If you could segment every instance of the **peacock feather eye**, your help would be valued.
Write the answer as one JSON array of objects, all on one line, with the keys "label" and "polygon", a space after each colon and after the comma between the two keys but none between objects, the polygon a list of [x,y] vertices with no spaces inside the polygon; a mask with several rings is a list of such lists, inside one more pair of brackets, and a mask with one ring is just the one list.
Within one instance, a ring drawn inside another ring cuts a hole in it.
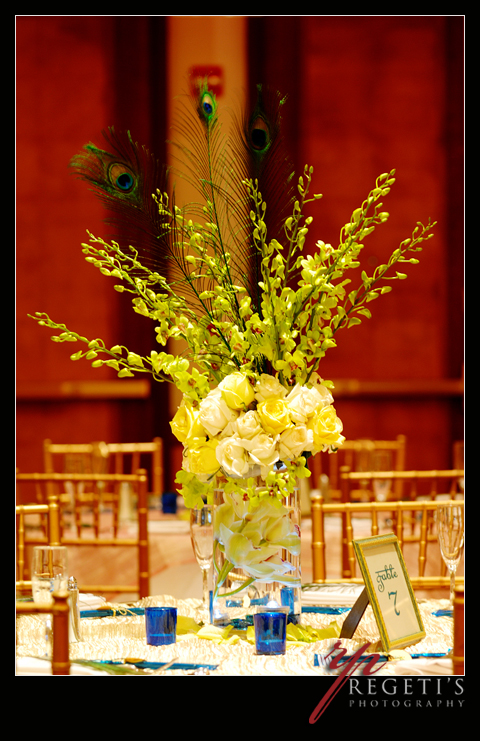
[{"label": "peacock feather eye", "polygon": [[270,143],[270,133],[269,128],[262,116],[258,116],[252,124],[250,132],[250,139],[253,150],[262,151],[266,149]]},{"label": "peacock feather eye", "polygon": [[208,92],[204,92],[200,100],[200,109],[203,116],[207,120],[211,119],[215,112],[216,108],[216,102],[214,96]]},{"label": "peacock feather eye", "polygon": [[135,184],[135,178],[131,171],[125,165],[115,164],[110,167],[109,173],[110,179],[113,185],[123,192],[127,193],[131,191]]}]

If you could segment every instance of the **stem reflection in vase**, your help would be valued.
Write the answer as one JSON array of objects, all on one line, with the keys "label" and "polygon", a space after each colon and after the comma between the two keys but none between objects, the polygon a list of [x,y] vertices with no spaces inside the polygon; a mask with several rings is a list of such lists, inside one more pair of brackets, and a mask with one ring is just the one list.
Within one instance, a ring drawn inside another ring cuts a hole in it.
[{"label": "stem reflection in vase", "polygon": [[[215,625],[225,625],[245,616],[245,609],[253,612],[257,605],[284,606],[289,608],[288,621],[297,623],[301,620],[301,554],[299,494],[297,487],[283,502],[274,496],[269,496],[260,479],[251,478],[245,481],[245,494],[227,492],[218,482],[214,495],[214,554],[213,591],[210,620]],[[254,487],[259,494],[258,503],[252,504],[246,492]]]}]

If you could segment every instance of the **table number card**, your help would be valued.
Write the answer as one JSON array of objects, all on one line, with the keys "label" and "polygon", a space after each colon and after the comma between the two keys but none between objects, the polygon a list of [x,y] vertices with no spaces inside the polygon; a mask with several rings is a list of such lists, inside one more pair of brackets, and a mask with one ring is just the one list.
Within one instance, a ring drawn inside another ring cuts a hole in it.
[{"label": "table number card", "polygon": [[375,616],[384,650],[388,651],[412,645],[420,641],[426,634],[396,535],[386,534],[353,541],[354,550],[364,579],[366,591]]}]

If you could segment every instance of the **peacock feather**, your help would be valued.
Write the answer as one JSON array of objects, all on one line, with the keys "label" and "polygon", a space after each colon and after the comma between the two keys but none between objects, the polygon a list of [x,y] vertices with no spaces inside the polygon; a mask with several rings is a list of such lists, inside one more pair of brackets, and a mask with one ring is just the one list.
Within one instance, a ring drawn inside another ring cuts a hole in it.
[{"label": "peacock feather", "polygon": [[[284,388],[311,383],[327,350],[336,346],[337,333],[371,318],[370,301],[392,290],[391,281],[406,279],[399,263],[416,263],[422,242],[430,238],[434,223],[418,223],[410,235],[369,275],[359,259],[365,237],[389,218],[381,203],[395,181],[395,169],[380,175],[366,198],[341,229],[338,247],[317,240],[313,253],[303,253],[313,216],[305,216],[305,207],[322,196],[310,193],[313,169],[307,164],[293,189],[293,169],[286,154],[281,113],[286,99],[259,84],[252,109],[231,113],[230,128],[224,127],[224,112],[207,84],[202,84],[195,95],[184,100],[174,127],[175,164],[168,168],[132,138],[130,132],[105,131],[103,149],[89,142],[72,161],[73,172],[87,182],[108,209],[117,240],[109,243],[90,234],[89,243],[81,245],[86,258],[104,274],[119,280],[114,289],[133,294],[133,310],[155,321],[156,341],[165,347],[170,340],[181,340],[186,349],[175,355],[162,351],[143,357],[118,344],[109,349],[103,341],[86,339],[38,311],[33,318],[40,324],[59,331],[53,341],[87,343],[87,350],[72,354],[72,361],[85,357],[95,368],[106,364],[123,377],[139,372],[151,373],[156,380],[172,382],[196,405],[209,394],[211,382],[218,384],[235,370],[247,375],[251,384],[262,374],[276,377]],[[195,189],[194,201],[178,205],[175,186],[181,176]]]},{"label": "peacock feather", "polygon": [[[134,141],[130,133],[117,132],[112,128],[102,132],[107,144],[103,150],[90,142],[71,162],[74,172],[89,184],[111,214],[107,221],[115,227],[115,236],[122,246],[133,246],[143,264],[167,277],[179,294],[202,314],[204,309],[197,297],[212,288],[207,271],[200,275],[186,258],[184,234],[179,235],[179,220],[193,220],[211,224],[206,247],[224,271],[226,292],[233,296],[232,286],[240,285],[246,288],[256,309],[260,311],[258,282],[261,278],[261,256],[253,241],[252,198],[246,182],[257,183],[259,194],[268,207],[264,217],[269,236],[277,238],[293,198],[292,180],[293,171],[287,157],[281,129],[281,109],[285,101],[278,93],[267,91],[259,84],[254,109],[232,116],[231,134],[224,133],[216,96],[203,84],[195,97],[189,96],[182,107],[174,128],[178,138],[172,142],[176,155],[176,164],[170,173],[147,149]],[[199,201],[176,208],[172,174],[183,178],[195,188]],[[159,208],[158,195],[168,199],[169,211]],[[232,310],[238,314],[238,308],[233,301]]]}]

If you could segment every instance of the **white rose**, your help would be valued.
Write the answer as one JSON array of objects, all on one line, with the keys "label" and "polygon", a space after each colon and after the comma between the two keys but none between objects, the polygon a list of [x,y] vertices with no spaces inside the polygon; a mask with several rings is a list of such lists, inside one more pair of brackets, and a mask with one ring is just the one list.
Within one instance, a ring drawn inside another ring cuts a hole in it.
[{"label": "white rose", "polygon": [[244,478],[249,474],[250,468],[249,456],[243,444],[243,441],[235,437],[228,437],[220,441],[216,448],[216,455],[218,463],[226,475],[236,478]]},{"label": "white rose", "polygon": [[323,406],[328,406],[333,404],[334,400],[332,395],[327,387],[323,384],[323,380],[315,371],[310,378],[310,382],[313,388],[318,392],[322,399]]},{"label": "white rose", "polygon": [[255,387],[255,399],[259,402],[261,402],[271,398],[284,398],[288,390],[274,377],[267,374],[262,374]]},{"label": "white rose", "polygon": [[[315,386],[311,388],[297,384],[291,391],[286,398],[292,420],[298,423],[306,423],[307,419],[315,413],[317,409],[332,403],[333,399],[326,388],[322,386]],[[324,395],[323,388],[328,395]]]},{"label": "white rose", "polygon": [[243,438],[251,439],[262,431],[262,427],[259,415],[256,411],[250,410],[243,414],[240,414],[235,423],[235,428],[239,436]]},{"label": "white rose", "polygon": [[303,452],[312,450],[313,446],[313,431],[304,425],[300,424],[286,430],[280,435],[278,446],[281,460],[293,460],[299,457]]},{"label": "white rose", "polygon": [[279,453],[276,444],[279,436],[272,437],[262,431],[251,440],[244,440],[243,443],[249,453],[251,462],[262,467],[262,475],[267,468],[271,468],[279,459]]},{"label": "white rose", "polygon": [[199,421],[208,434],[213,437],[224,431],[230,423],[234,422],[238,415],[236,412],[230,409],[222,397],[221,391],[217,388],[208,394],[206,398],[200,403],[199,410]]}]

